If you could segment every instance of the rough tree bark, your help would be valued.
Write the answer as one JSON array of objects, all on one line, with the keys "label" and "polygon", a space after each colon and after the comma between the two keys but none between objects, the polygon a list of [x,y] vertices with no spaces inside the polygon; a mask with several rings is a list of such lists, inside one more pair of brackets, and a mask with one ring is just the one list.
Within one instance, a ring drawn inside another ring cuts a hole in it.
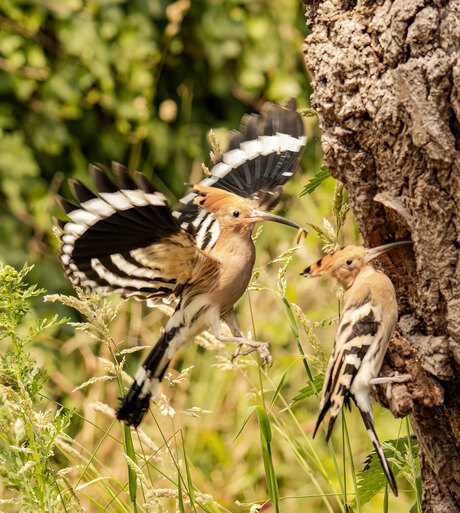
[{"label": "rough tree bark", "polygon": [[373,246],[399,239],[412,238],[413,250],[393,252],[381,259],[381,263],[396,285],[400,303],[400,321],[383,370],[385,374],[395,371],[410,372],[414,378],[413,384],[395,386],[386,404],[397,417],[409,413],[419,442],[423,484],[423,507],[425,512],[448,513],[460,511],[460,231],[460,64],[459,55],[460,33],[460,0],[325,0],[305,0],[307,26],[311,31],[305,41],[304,51],[313,89],[312,104],[318,113],[325,159],[332,175],[345,183],[360,232],[366,245]]}]

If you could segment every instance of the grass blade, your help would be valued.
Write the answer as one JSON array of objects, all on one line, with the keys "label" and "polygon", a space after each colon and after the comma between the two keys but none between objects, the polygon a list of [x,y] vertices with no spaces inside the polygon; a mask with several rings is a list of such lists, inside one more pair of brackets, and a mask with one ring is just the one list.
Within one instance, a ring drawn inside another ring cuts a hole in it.
[{"label": "grass blade", "polygon": [[249,406],[247,410],[246,416],[240,429],[235,437],[233,441],[237,441],[236,440],[240,435],[247,423],[250,417],[254,411],[256,407],[257,406]]},{"label": "grass blade", "polygon": [[270,444],[272,440],[272,434],[269,420],[266,411],[258,404],[255,408],[258,417],[260,429],[263,436],[267,443]]},{"label": "grass blade", "polygon": [[344,433],[345,442],[348,454],[352,477],[353,486],[355,494],[356,505],[358,513],[361,513],[361,507],[359,494],[354,463],[352,450],[351,447],[344,411],[342,409],[342,418]]},{"label": "grass blade", "polygon": [[185,513],[185,509],[183,500],[182,491],[181,476],[179,471],[178,473],[178,500],[179,512],[181,513]]},{"label": "grass blade", "polygon": [[190,501],[190,505],[193,510],[196,510],[195,505],[194,488],[193,483],[191,477],[190,470],[188,462],[187,454],[186,453],[184,440],[182,437],[182,443],[184,458],[187,480],[189,497]]},{"label": "grass blade", "polygon": [[[268,410],[270,411],[278,396],[284,383],[287,374],[293,364],[291,364],[285,371],[283,374],[281,379],[272,397]],[[297,362],[292,362],[295,363]]]},{"label": "grass blade", "polygon": [[[135,472],[128,464],[128,473],[129,493],[130,499],[136,511],[137,511],[137,504],[136,500],[137,490],[137,477]],[[125,448],[127,456],[133,461],[137,464],[136,452],[135,454],[131,433],[130,428],[127,424],[123,424],[124,428]]]},{"label": "grass blade", "polygon": [[279,501],[280,499],[277,481],[272,459],[271,448],[270,444],[272,439],[272,433],[269,420],[266,411],[260,406],[256,406],[255,409],[258,417],[262,454],[266,478],[268,495],[275,509],[275,513],[279,513]]}]

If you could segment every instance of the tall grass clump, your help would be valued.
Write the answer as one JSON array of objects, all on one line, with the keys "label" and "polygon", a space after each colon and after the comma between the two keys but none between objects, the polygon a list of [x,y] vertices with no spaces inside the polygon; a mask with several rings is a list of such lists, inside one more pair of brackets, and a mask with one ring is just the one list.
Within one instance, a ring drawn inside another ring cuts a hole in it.
[{"label": "tall grass clump", "polygon": [[[114,404],[110,405],[100,401],[92,401],[89,406],[108,420],[108,424],[102,420],[93,426],[100,436],[97,445],[90,449],[80,446],[78,451],[68,451],[66,455],[73,468],[72,478],[76,492],[92,504],[90,511],[102,511],[148,513],[167,513],[173,508],[182,513],[186,511],[217,513],[222,510],[209,494],[202,493],[193,481],[183,431],[174,427],[175,412],[164,393],[150,407],[150,417],[156,425],[159,442],[155,441],[141,428],[135,429],[115,420]],[[126,356],[143,350],[145,346],[121,349],[111,335],[111,325],[118,315],[121,304],[114,308],[109,300],[100,298],[97,294],[87,295],[78,288],[76,297],[57,294],[46,296],[45,301],[58,301],[78,312],[83,320],[70,324],[97,343],[102,343],[110,355],[110,359],[99,358],[105,373],[91,378],[77,386],[74,390],[97,394],[96,388],[109,382],[115,382],[119,398],[125,394],[125,387],[131,384],[133,374],[126,364]],[[164,381],[172,388],[187,379],[191,368],[186,368],[175,379],[169,372]],[[157,416],[171,418],[172,432],[164,433]],[[112,458],[102,462],[98,454],[104,446],[110,447]],[[197,417],[204,411],[197,407],[183,413]],[[171,308],[164,306],[165,312],[172,314]],[[84,422],[90,421],[82,416]]]},{"label": "tall grass clump", "polygon": [[76,495],[72,493],[66,475],[69,470],[65,467],[57,467],[53,459],[57,448],[66,442],[65,430],[69,423],[71,415],[69,411],[54,408],[42,400],[41,392],[48,376],[32,358],[28,351],[35,337],[44,330],[62,323],[57,317],[35,320],[29,317],[31,299],[43,293],[36,285],[30,285],[24,280],[32,267],[25,266],[20,272],[7,265],[0,264],[0,339],[2,343],[2,351],[0,355],[0,479],[5,491],[0,501],[6,511],[36,512],[43,511],[50,512],[80,511]]}]

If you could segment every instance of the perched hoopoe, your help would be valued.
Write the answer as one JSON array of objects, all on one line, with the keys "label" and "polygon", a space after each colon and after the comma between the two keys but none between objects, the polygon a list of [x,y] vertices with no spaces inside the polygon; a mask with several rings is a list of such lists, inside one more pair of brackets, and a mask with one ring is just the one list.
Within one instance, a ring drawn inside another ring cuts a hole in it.
[{"label": "perched hoopoe", "polygon": [[[116,292],[124,296],[157,302],[165,298],[178,298],[178,303],[161,336],[136,374],[133,383],[117,413],[117,418],[137,427],[144,416],[175,351],[205,329],[211,328],[219,340],[238,344],[235,355],[239,355],[244,344],[250,348],[242,354],[257,350],[268,364],[271,360],[268,344],[247,339],[241,335],[233,307],[248,286],[255,258],[255,248],[251,237],[254,225],[257,221],[269,220],[300,228],[298,224],[263,211],[274,207],[279,199],[283,185],[294,173],[298,165],[299,155],[306,141],[301,118],[296,109],[295,101],[291,100],[285,108],[266,103],[260,115],[245,116],[242,121],[242,131],[233,135],[229,150],[221,156],[209,175],[182,199],[179,208],[171,213],[164,196],[157,192],[143,174],[137,173],[132,179],[124,167],[115,163],[112,169],[117,181],[116,186],[101,167],[91,166],[92,178],[99,192],[97,196],[79,182],[69,182],[78,205],[59,198],[60,203],[71,222],[59,222],[62,231],[60,259],[67,275],[74,284],[106,294]],[[221,336],[220,319],[226,320],[232,333],[231,337]]]},{"label": "perched hoopoe", "polygon": [[366,250],[356,246],[348,246],[324,257],[304,270],[301,275],[308,277],[328,275],[335,277],[345,290],[343,308],[332,353],[327,367],[320,406],[321,410],[313,434],[313,438],[326,414],[330,410],[330,418],[326,438],[326,442],[331,434],[334,423],[344,403],[349,405],[349,398],[353,399],[360,412],[371,440],[380,459],[384,472],[395,495],[398,493],[396,483],[374,429],[375,420],[372,411],[370,389],[373,384],[407,381],[411,377],[407,375],[384,378],[377,378],[398,318],[397,304],[394,286],[386,275],[374,269],[370,261],[386,251],[411,243],[411,241],[401,241]]}]

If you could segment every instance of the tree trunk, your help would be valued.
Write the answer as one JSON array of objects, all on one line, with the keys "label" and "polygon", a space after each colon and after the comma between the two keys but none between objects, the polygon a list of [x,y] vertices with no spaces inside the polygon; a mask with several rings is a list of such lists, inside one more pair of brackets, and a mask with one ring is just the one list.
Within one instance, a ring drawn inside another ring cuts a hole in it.
[{"label": "tree trunk", "polygon": [[412,238],[413,250],[392,252],[379,260],[395,284],[400,304],[400,321],[382,372],[410,372],[415,380],[411,384],[394,386],[387,405],[397,417],[409,413],[418,439],[423,483],[423,508],[424,512],[447,513],[460,511],[460,389],[459,384],[460,340],[460,64],[458,51],[460,40],[460,0],[454,0],[325,0],[305,0],[307,27],[312,31],[305,41],[304,51],[313,89],[312,104],[318,113],[325,161],[332,174],[346,185],[358,227],[367,246],[374,246],[395,240]]}]

